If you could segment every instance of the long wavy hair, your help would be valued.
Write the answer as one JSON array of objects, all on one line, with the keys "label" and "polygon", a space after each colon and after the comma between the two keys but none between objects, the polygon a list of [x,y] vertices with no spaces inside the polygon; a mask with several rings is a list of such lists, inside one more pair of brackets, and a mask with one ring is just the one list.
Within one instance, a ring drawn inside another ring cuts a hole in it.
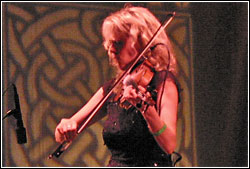
[{"label": "long wavy hair", "polygon": [[[146,8],[142,7],[138,7],[129,5],[116,12],[110,14],[103,22],[102,27],[103,43],[104,47],[107,51],[111,45],[109,39],[105,39],[104,35],[104,31],[108,31],[105,29],[109,29],[108,32],[116,37],[121,36],[127,36],[129,35],[136,39],[141,46],[145,47],[154,34],[160,26],[161,24],[157,18]],[[161,31],[163,32],[158,36],[156,38],[152,44],[152,47],[158,44],[165,44],[163,45],[158,45],[162,47],[158,47],[154,50],[150,51],[145,54],[149,61],[154,67],[156,71],[166,70],[170,71],[174,74],[177,74],[176,67],[176,60],[173,49],[170,42],[168,37],[165,31]],[[117,63],[114,58],[109,55],[109,59],[112,65],[120,72],[121,72]]]}]

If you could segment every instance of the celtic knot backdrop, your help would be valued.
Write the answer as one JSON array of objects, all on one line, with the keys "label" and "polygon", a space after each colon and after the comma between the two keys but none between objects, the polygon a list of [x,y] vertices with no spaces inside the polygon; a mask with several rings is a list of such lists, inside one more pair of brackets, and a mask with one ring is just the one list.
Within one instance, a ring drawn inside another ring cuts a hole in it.
[{"label": "celtic knot backdrop", "polygon": [[[103,48],[100,28],[102,21],[110,12],[115,11],[124,5],[124,3],[12,3],[8,2],[3,4],[3,65],[3,91],[11,82],[16,84],[19,95],[24,123],[27,133],[27,144],[19,145],[16,140],[14,119],[5,120],[2,126],[3,146],[3,166],[27,166],[31,167],[44,166],[83,166],[105,166],[109,159],[110,155],[102,140],[102,121],[89,128],[80,135],[76,139],[66,152],[58,159],[48,160],[48,155],[53,152],[58,145],[54,140],[54,131],[61,118],[71,116],[83,106],[97,89],[107,80],[114,76],[113,71],[108,65],[108,58]],[[189,3],[151,3],[137,4],[149,8],[162,22],[170,11],[174,11],[178,14],[167,30],[175,49],[178,58],[179,74],[178,78],[183,90],[181,94],[182,100],[179,111],[178,128],[178,144],[176,150],[184,157],[178,166],[196,166],[196,156],[194,124],[193,91],[192,46],[191,17],[186,11]],[[3,115],[10,107],[12,99],[5,95],[3,102]]]}]

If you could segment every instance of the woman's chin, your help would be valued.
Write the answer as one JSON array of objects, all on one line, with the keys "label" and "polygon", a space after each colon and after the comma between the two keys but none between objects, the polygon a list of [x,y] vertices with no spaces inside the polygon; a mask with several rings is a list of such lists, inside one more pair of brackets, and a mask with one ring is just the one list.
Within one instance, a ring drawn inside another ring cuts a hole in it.
[{"label": "woman's chin", "polygon": [[124,65],[119,65],[119,66],[122,71],[126,70],[126,66]]},{"label": "woman's chin", "polygon": [[130,64],[119,64],[120,69],[123,71],[127,70],[129,68]]}]

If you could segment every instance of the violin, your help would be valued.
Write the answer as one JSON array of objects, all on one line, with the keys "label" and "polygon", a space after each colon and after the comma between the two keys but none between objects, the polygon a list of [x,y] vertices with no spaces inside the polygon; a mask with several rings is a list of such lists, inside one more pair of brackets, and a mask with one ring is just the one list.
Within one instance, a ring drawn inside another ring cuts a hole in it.
[{"label": "violin", "polygon": [[[135,87],[139,85],[146,87],[152,79],[154,74],[149,70],[152,68],[147,60],[147,59],[149,59],[144,56],[145,53],[149,48],[152,44],[155,39],[170,23],[173,19],[175,15],[175,11],[174,13],[167,16],[168,18],[163,25],[160,25],[160,26],[150,40],[141,53],[137,56],[135,60],[128,69],[123,72],[123,73],[116,81],[112,86],[108,93],[102,99],[97,105],[90,115],[88,117],[84,124],[81,126],[77,132],[77,134],[80,134],[87,126],[92,119],[108,99],[109,97],[113,92],[115,88],[123,82],[123,84],[127,85],[131,83],[133,86],[133,83]],[[70,145],[73,142],[70,142],[64,141],[53,153],[48,156],[48,159],[52,159],[54,156],[58,158]],[[147,101],[147,104],[154,104],[154,103],[151,97],[147,97],[145,94],[144,97],[145,101]],[[141,65],[137,67],[137,65],[142,59],[143,61]],[[132,74],[135,77],[131,77]]]}]

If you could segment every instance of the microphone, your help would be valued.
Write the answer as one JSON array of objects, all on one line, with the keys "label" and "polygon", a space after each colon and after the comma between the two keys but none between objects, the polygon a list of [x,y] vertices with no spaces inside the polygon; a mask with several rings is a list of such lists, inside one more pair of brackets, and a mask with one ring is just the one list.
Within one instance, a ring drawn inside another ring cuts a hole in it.
[{"label": "microphone", "polygon": [[14,85],[16,84],[12,84],[14,91],[15,108],[14,110],[10,110],[7,112],[7,116],[6,114],[3,119],[12,115],[15,117],[16,121],[16,132],[17,140],[18,144],[22,144],[27,143],[26,130],[24,127],[23,123],[22,116],[21,112],[19,99],[16,86]]}]

